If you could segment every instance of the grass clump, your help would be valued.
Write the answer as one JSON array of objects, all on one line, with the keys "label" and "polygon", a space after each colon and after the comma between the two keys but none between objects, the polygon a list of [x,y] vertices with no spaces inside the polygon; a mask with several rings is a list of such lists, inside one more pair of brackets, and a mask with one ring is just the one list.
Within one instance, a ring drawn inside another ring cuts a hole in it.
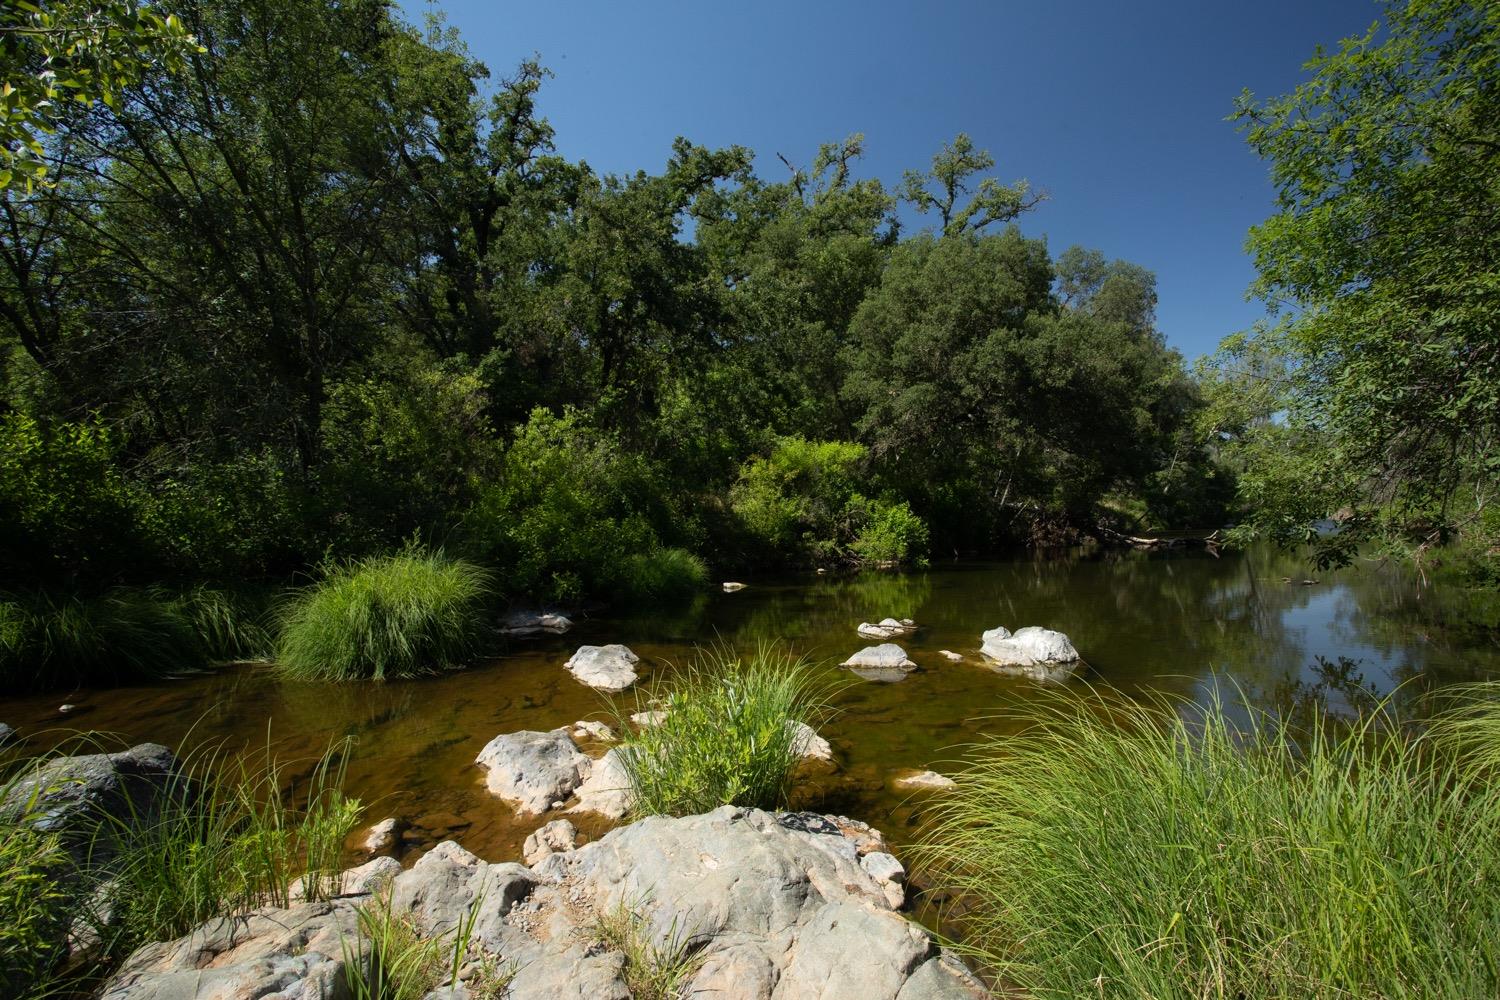
[{"label": "grass clump", "polygon": [[[44,994],[64,947],[70,895],[56,876],[68,860],[58,836],[34,829],[29,807],[13,818],[0,817],[0,996],[22,996],[26,988]],[[10,785],[0,783],[0,800],[5,797]]]},{"label": "grass clump", "polygon": [[280,613],[277,663],[288,675],[303,679],[326,680],[402,677],[458,666],[472,656],[481,631],[483,602],[491,591],[491,574],[471,563],[413,547],[400,553],[327,567],[323,580],[292,598]]},{"label": "grass clump", "polygon": [[465,917],[445,935],[424,938],[410,915],[394,912],[388,891],[383,891],[357,911],[358,943],[344,943],[345,985],[355,1000],[420,1000],[438,986],[458,986],[462,975],[467,996],[475,1000],[497,1000],[504,995],[518,968],[513,962],[504,962],[481,949],[473,933],[484,899],[482,894],[471,903]]},{"label": "grass clump", "polygon": [[622,901],[615,908],[598,916],[593,927],[595,937],[609,950],[621,953],[624,959],[623,976],[631,1000],[677,1000],[687,983],[702,965],[704,957],[691,941],[678,933],[675,923],[661,943],[655,940],[647,919]]},{"label": "grass clump", "polygon": [[1261,715],[1237,725],[1219,703],[1200,708],[1138,704],[1096,693],[1079,700],[1058,694],[1026,710],[1026,729],[980,747],[937,814],[922,855],[939,882],[968,902],[966,948],[1001,979],[1036,997],[1203,998],[1465,998],[1500,994],[1500,792],[1493,748],[1500,745],[1500,709],[1493,701],[1416,731],[1396,726],[1385,705],[1346,729],[1323,725],[1295,734],[1286,722]]},{"label": "grass clump", "polygon": [[625,601],[638,604],[657,602],[680,602],[704,591],[708,581],[708,568],[702,559],[692,553],[680,548],[660,548],[648,552],[628,556],[621,563],[616,574],[616,588],[618,596]]},{"label": "grass clump", "polygon": [[[659,724],[638,728],[624,739],[621,757],[631,783],[637,815],[691,815],[729,804],[774,809],[785,805],[799,756],[799,723],[813,719],[824,710],[823,692],[808,661],[765,648],[747,661],[726,650],[709,653],[675,677],[670,688],[647,695],[638,708],[656,705],[665,713]],[[632,732],[626,720],[620,719],[622,732]]]}]

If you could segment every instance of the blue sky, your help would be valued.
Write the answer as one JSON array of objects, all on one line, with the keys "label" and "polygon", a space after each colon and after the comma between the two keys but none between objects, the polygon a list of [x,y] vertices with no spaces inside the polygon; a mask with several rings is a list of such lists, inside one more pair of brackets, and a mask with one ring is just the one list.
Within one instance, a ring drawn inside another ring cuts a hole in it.
[{"label": "blue sky", "polygon": [[[1225,117],[1243,87],[1267,97],[1294,88],[1313,49],[1363,31],[1380,13],[1372,0],[1317,0],[1081,2],[875,2],[607,3],[590,0],[448,0],[440,5],[478,58],[500,75],[534,52],[557,76],[543,87],[540,108],[556,127],[559,152],[606,172],[659,171],[677,134],[707,145],[745,144],[757,152],[757,171],[770,178],[784,171],[775,153],[806,165],[821,142],[863,131],[868,149],[861,173],[895,183],[907,167],[924,167],[941,144],[963,130],[996,157],[1002,181],[1025,177],[1051,197],[1020,223],[1029,235],[1045,235],[1054,254],[1077,242],[1141,264],[1159,275],[1159,327],[1191,359],[1264,314],[1243,296],[1254,271],[1242,248],[1247,228],[1270,214],[1272,193],[1266,170]],[[419,18],[428,4],[404,0],[409,14]]]}]

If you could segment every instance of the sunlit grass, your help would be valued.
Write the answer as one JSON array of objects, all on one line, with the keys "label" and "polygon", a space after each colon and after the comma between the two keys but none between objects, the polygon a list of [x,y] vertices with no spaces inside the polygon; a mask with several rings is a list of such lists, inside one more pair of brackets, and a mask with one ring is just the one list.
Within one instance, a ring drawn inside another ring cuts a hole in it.
[{"label": "sunlit grass", "polygon": [[481,567],[434,552],[410,549],[402,553],[329,566],[322,580],[289,600],[280,613],[277,664],[286,674],[302,679],[335,680],[402,677],[459,666],[473,656],[481,630],[484,601],[490,595],[491,575]]},{"label": "sunlit grass", "polygon": [[1132,703],[1112,695],[1045,695],[1023,711],[1025,730],[978,746],[953,795],[939,803],[921,859],[935,880],[967,903],[965,947],[999,979],[1037,997],[1204,998],[1293,997],[1469,998],[1500,993],[1500,788],[1495,747],[1500,745],[1500,712],[1491,692],[1486,700],[1423,730],[1399,726],[1384,706],[1349,728],[1322,725],[1301,733],[1266,715],[1236,725],[1224,708]]},{"label": "sunlit grass", "polygon": [[778,808],[786,804],[798,759],[796,722],[815,723],[825,708],[825,690],[812,665],[772,647],[746,659],[722,649],[702,654],[694,664],[676,673],[667,687],[646,692],[637,702],[637,710],[654,709],[665,713],[659,724],[632,729],[625,717],[619,721],[625,737],[620,754],[632,784],[634,811],[639,815],[686,815],[704,812],[725,804]]}]

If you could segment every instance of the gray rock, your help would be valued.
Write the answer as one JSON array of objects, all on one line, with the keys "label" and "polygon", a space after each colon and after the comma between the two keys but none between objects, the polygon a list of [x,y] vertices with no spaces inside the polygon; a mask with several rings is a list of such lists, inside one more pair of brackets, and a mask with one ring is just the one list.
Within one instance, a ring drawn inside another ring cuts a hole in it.
[{"label": "gray rock", "polygon": [[[338,896],[365,896],[380,890],[391,883],[402,871],[402,865],[392,857],[381,856],[341,873],[335,883],[324,885],[330,894]],[[308,885],[303,877],[293,882],[288,893],[291,902],[301,902],[306,900]]]},{"label": "gray rock", "polygon": [[892,643],[885,643],[880,645],[865,648],[856,653],[843,662],[843,666],[856,669],[893,670],[908,672],[916,669],[916,664],[911,661],[902,647]]},{"label": "gray rock", "polygon": [[511,614],[503,621],[500,630],[503,634],[520,637],[546,633],[558,635],[568,632],[572,625],[571,620],[560,614],[519,611]]},{"label": "gray rock", "polygon": [[603,743],[614,742],[618,741],[618,736],[608,724],[597,720],[579,720],[574,723],[571,734],[575,742],[587,740]]},{"label": "gray rock", "polygon": [[13,818],[25,814],[38,829],[59,833],[75,855],[88,850],[89,830],[105,819],[131,824],[148,821],[155,816],[166,795],[189,793],[188,781],[179,773],[176,757],[163,745],[146,743],[118,753],[67,756],[46,761],[9,787],[0,803],[0,814]]},{"label": "gray rock", "polygon": [[661,724],[665,719],[667,714],[664,710],[654,709],[633,713],[630,717],[630,721],[639,728],[653,727]]},{"label": "gray rock", "polygon": [[861,857],[860,862],[862,868],[880,884],[892,909],[900,909],[906,900],[904,887],[906,875],[904,867],[892,854],[881,852],[872,852]]},{"label": "gray rock", "polygon": [[911,791],[939,791],[950,790],[956,787],[956,783],[951,778],[930,770],[904,772],[895,777],[891,784],[898,790]]},{"label": "gray rock", "polygon": [[340,1000],[347,996],[344,970],[346,956],[363,956],[365,948],[358,935],[356,909],[362,898],[346,898],[329,902],[301,903],[286,909],[267,908],[244,915],[211,920],[176,941],[148,944],[131,955],[100,991],[100,1000],[238,1000],[243,997],[270,1000]]},{"label": "gray rock", "polygon": [[983,632],[982,653],[988,661],[987,666],[998,672],[1010,675],[1027,677],[1038,681],[1054,683],[1064,680],[1073,672],[1079,661],[1079,655],[1066,634],[1031,625],[1012,634],[1002,627]]},{"label": "gray rock", "polygon": [[577,749],[566,729],[557,729],[549,732],[525,731],[497,736],[482,749],[475,762],[486,771],[486,785],[491,792],[510,803],[522,814],[539,814],[548,810],[553,801],[568,798],[584,779],[590,768],[590,760]]},{"label": "gray rock", "polygon": [[622,818],[629,812],[633,803],[632,785],[623,760],[624,749],[618,747],[610,750],[601,758],[592,762],[585,779],[576,791],[578,802],[569,811],[575,813],[595,813],[614,820]]},{"label": "gray rock", "polygon": [[835,760],[831,744],[811,727],[804,723],[788,720],[788,726],[792,731],[792,749],[799,757],[833,764]]},{"label": "gray rock", "polygon": [[722,584],[722,590],[726,593],[734,593],[746,589],[747,585],[741,582],[729,581]]},{"label": "gray rock", "polygon": [[884,640],[895,638],[915,632],[917,628],[915,622],[910,619],[899,620],[888,617],[877,623],[861,623],[857,628],[857,633],[863,637]]},{"label": "gray rock", "polygon": [[939,651],[939,654],[950,661],[959,662],[963,660],[963,656],[961,654],[948,650],[944,649]]},{"label": "gray rock", "polygon": [[533,866],[551,854],[574,850],[576,843],[576,829],[572,823],[565,819],[557,819],[546,824],[528,836],[523,846],[523,855],[526,865]]},{"label": "gray rock", "polygon": [[628,689],[638,678],[635,667],[640,658],[621,643],[602,646],[581,646],[565,665],[578,681],[598,690],[614,693]]},{"label": "gray rock", "polygon": [[9,741],[15,736],[15,732],[14,728],[4,723],[0,723],[0,747]]}]

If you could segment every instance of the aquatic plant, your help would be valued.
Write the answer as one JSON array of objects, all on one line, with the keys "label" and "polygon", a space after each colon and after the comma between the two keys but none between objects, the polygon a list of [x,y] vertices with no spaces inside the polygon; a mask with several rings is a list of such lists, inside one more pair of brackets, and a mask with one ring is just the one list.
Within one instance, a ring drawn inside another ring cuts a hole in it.
[{"label": "aquatic plant", "polygon": [[280,610],[277,664],[287,674],[302,679],[325,680],[400,677],[459,666],[473,655],[481,632],[483,603],[491,591],[491,574],[480,566],[413,546],[400,553],[327,566],[321,581],[290,598]]},{"label": "aquatic plant", "polygon": [[1494,996],[1500,988],[1500,879],[1499,707],[1492,690],[1486,698],[1417,731],[1398,724],[1385,704],[1348,726],[1319,725],[1308,731],[1263,714],[1237,724],[1223,705],[1139,704],[1111,694],[1040,695],[1022,713],[1026,729],[976,747],[954,793],[937,806],[920,860],[938,885],[966,900],[964,947],[1000,979],[1036,997],[1227,998],[1268,996],[1417,998]]},{"label": "aquatic plant", "polygon": [[640,816],[660,814],[681,816],[703,812],[724,804],[777,808],[785,805],[798,759],[796,723],[814,721],[825,709],[825,695],[810,663],[768,646],[746,660],[725,649],[701,654],[697,661],[675,675],[669,687],[646,692],[637,702],[637,711],[653,708],[663,713],[659,724],[633,727],[626,718],[619,719],[624,738],[621,756],[633,790],[634,811]]}]

